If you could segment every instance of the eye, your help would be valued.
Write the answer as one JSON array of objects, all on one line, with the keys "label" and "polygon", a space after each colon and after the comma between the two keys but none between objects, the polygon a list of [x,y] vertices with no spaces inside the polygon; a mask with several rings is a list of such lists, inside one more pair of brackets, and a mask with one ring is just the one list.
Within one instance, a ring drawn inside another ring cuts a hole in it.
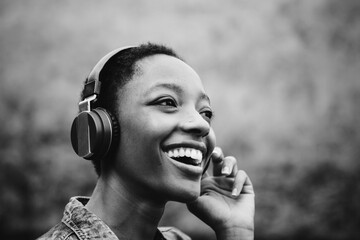
[{"label": "eye", "polygon": [[171,98],[162,98],[164,99],[159,99],[156,103],[157,105],[166,106],[173,107],[177,107],[177,104],[175,100]]},{"label": "eye", "polygon": [[205,110],[201,112],[201,114],[205,120],[209,121],[207,122],[211,122],[211,119],[212,121],[214,115],[212,110],[208,109],[210,110]]}]

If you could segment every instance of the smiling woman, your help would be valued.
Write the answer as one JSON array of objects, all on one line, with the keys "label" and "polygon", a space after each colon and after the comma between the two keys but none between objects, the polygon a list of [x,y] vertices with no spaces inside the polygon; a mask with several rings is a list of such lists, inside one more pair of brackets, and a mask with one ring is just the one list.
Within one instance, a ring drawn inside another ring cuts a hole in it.
[{"label": "smiling woman", "polygon": [[[169,201],[186,203],[190,211],[202,220],[214,230],[218,239],[254,239],[254,191],[250,180],[244,171],[238,170],[235,157],[224,157],[220,148],[215,147],[215,135],[211,127],[212,112],[209,98],[206,94],[200,78],[196,72],[175,54],[173,50],[163,46],[149,43],[135,47],[117,49],[102,58],[87,78],[79,105],[80,113],[75,119],[72,128],[72,142],[75,152],[80,156],[93,162],[99,177],[91,198],[72,198],[66,207],[62,221],[39,239],[91,239],[95,238],[108,239],[189,239],[186,235],[175,229],[158,227],[165,205]],[[212,177],[205,172],[209,162],[213,162],[213,172]]]}]

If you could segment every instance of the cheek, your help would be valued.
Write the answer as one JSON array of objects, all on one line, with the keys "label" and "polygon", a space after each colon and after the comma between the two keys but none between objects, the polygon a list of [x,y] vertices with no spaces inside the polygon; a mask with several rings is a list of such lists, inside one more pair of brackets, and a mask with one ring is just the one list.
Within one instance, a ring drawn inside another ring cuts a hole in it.
[{"label": "cheek", "polygon": [[[137,179],[152,178],[156,168],[159,164],[159,148],[162,137],[162,133],[161,131],[162,127],[160,123],[156,121],[151,121],[144,117],[140,118],[137,117],[132,119],[124,119],[121,123],[120,142],[118,154],[119,163],[121,163],[122,171],[126,171],[126,174]],[[147,171],[152,168],[152,171]]]},{"label": "cheek", "polygon": [[159,143],[168,135],[171,133],[174,127],[174,122],[169,117],[165,117],[160,114],[153,114],[149,115],[145,114],[142,114],[141,117],[137,116],[132,118],[125,119],[121,124],[121,140],[126,144],[135,144],[139,147],[149,147],[149,144],[152,145]]}]

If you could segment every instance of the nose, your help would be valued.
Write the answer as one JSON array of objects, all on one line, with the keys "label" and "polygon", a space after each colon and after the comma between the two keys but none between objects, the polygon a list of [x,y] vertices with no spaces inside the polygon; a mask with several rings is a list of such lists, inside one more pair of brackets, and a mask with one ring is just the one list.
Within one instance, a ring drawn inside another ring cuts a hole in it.
[{"label": "nose", "polygon": [[194,111],[190,114],[186,115],[182,121],[181,122],[180,127],[183,131],[194,135],[198,137],[204,137],[208,135],[210,131],[210,124],[203,118],[199,112],[195,111]]}]

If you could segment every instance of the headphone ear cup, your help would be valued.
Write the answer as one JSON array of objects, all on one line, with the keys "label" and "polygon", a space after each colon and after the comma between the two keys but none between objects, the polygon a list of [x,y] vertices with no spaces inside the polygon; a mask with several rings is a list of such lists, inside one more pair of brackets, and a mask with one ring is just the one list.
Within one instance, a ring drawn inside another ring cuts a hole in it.
[{"label": "headphone ear cup", "polygon": [[103,158],[109,150],[113,139],[113,122],[112,117],[108,114],[106,110],[102,108],[96,108],[95,110],[82,112],[74,119],[71,130],[71,140],[73,148],[77,155],[86,159],[90,160]]}]

